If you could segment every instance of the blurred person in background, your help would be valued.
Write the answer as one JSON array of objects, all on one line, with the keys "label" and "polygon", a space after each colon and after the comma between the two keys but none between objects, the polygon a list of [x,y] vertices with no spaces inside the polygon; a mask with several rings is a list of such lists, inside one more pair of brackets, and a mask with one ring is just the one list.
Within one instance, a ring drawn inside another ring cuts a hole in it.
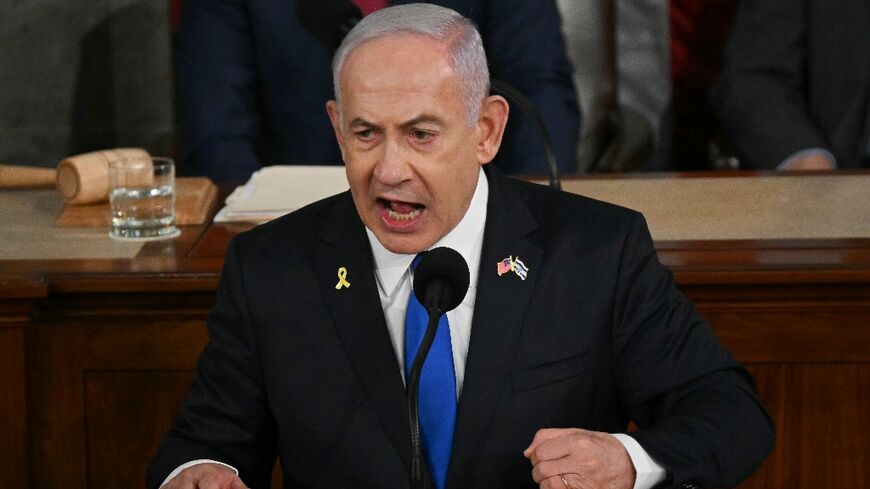
[{"label": "blurred person in background", "polygon": [[712,94],[727,135],[735,146],[742,168],[757,169],[818,170],[837,168],[870,167],[870,0],[744,0],[740,6],[726,53],[726,65]]},{"label": "blurred person in background", "polygon": [[[178,41],[177,72],[181,173],[207,176],[216,181],[242,182],[262,166],[281,164],[341,164],[341,155],[323,108],[333,94],[330,63],[341,36],[362,16],[389,5],[411,3],[403,0],[333,0],[328,2],[305,0],[184,0]],[[473,20],[481,30],[493,77],[507,82],[528,97],[540,111],[551,136],[561,172],[575,172],[580,113],[572,81],[572,68],[566,57],[559,16],[554,0],[442,0],[429,2],[450,8]],[[548,171],[540,136],[525,116],[512,108],[504,145],[495,163],[505,172],[517,174],[544,174]]]}]

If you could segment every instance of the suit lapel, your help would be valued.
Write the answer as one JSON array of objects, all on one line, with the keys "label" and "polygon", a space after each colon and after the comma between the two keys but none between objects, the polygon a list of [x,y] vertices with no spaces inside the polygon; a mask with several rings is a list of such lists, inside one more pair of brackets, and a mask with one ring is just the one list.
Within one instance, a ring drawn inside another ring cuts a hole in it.
[{"label": "suit lapel", "polygon": [[[482,250],[477,293],[463,389],[459,401],[459,407],[447,487],[452,488],[468,487],[472,470],[485,440],[504,390],[509,388],[509,374],[518,335],[524,322],[528,305],[534,291],[543,256],[543,251],[528,238],[537,225],[527,208],[515,198],[505,194],[503,178],[495,171],[489,170],[490,191],[487,219]],[[513,272],[498,276],[497,262],[512,256],[520,259],[529,269],[526,281]]]},{"label": "suit lapel", "polygon": [[[369,243],[363,225],[356,212],[349,192],[346,192],[324,220],[326,224],[319,235],[322,244],[316,252],[317,275],[324,278],[319,285],[339,337],[372,406],[406,467],[410,465],[410,434],[407,424],[406,395],[379,298]],[[351,287],[337,289],[339,267],[345,267],[347,271],[346,279]]]}]

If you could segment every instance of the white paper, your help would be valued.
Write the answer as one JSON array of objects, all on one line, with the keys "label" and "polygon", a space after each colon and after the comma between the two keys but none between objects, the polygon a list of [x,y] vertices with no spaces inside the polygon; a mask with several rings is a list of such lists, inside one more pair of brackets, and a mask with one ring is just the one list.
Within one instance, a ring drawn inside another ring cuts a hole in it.
[{"label": "white paper", "polygon": [[225,201],[225,205],[214,218],[214,222],[263,222],[276,218],[324,198],[345,191],[349,188],[343,166],[279,166],[267,166],[254,173],[246,184],[235,189]]}]

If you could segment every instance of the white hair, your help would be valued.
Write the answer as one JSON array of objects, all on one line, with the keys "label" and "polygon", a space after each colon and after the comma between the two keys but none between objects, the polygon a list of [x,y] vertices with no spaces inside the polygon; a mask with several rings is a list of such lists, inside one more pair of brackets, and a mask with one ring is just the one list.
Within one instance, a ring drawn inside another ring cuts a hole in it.
[{"label": "white hair", "polygon": [[432,4],[418,3],[389,7],[375,12],[363,18],[345,37],[335,54],[332,64],[335,97],[340,111],[341,103],[340,74],[351,52],[365,42],[391,34],[419,34],[444,42],[447,46],[455,72],[460,76],[464,90],[463,96],[468,124],[472,127],[477,121],[483,100],[489,94],[490,82],[486,56],[480,35],[473,23],[462,15],[450,9]]}]

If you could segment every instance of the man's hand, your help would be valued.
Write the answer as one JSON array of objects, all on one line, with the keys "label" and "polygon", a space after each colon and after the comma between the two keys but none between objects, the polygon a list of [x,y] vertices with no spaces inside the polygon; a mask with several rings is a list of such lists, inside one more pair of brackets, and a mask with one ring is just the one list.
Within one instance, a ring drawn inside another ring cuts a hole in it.
[{"label": "man's hand", "polygon": [[176,476],[160,488],[163,489],[249,489],[236,474],[234,471],[223,465],[211,463],[202,463],[187,468],[183,470]]},{"label": "man's hand", "polygon": [[533,465],[532,476],[541,489],[632,489],[635,479],[635,469],[627,452],[622,444],[612,434],[570,428],[568,429],[542,429],[537,432],[530,446],[524,451],[524,455],[529,458]]},{"label": "man's hand", "polygon": [[799,157],[790,162],[782,169],[790,171],[811,171],[830,170],[834,168],[833,162],[828,158],[820,154],[811,153]]}]

